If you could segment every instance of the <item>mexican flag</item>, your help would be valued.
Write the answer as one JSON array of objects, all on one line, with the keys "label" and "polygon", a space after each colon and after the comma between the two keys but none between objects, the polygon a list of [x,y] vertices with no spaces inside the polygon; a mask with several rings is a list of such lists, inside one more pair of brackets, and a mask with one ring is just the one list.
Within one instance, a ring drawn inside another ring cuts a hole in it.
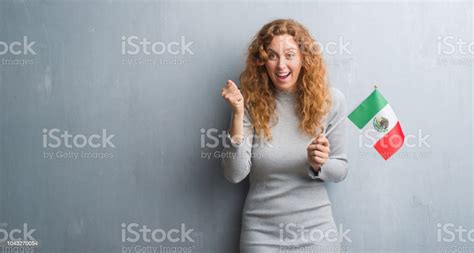
[{"label": "mexican flag", "polygon": [[374,132],[376,141],[374,147],[382,157],[386,160],[388,159],[401,148],[404,142],[404,134],[400,125],[400,123],[392,108],[388,102],[376,88],[367,98],[348,115],[348,118],[360,129],[364,132],[370,131],[371,137]]}]

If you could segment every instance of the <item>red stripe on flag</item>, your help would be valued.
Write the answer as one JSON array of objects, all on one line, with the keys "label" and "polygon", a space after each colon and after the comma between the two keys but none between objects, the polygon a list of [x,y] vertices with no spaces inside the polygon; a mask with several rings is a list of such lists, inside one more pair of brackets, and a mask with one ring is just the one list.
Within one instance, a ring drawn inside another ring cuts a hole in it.
[{"label": "red stripe on flag", "polygon": [[402,130],[399,122],[397,122],[397,124],[383,137],[377,141],[374,145],[374,147],[382,157],[386,160],[388,159],[402,147],[404,142],[404,134]]}]

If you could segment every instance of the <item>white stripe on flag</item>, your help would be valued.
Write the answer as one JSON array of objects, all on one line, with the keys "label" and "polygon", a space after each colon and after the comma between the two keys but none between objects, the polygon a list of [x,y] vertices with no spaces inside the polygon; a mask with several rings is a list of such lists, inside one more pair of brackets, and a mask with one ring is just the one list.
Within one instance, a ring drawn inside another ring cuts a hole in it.
[{"label": "white stripe on flag", "polygon": [[[377,132],[376,136],[377,140],[384,136],[385,135],[397,124],[398,120],[398,119],[389,103],[387,105],[380,110],[366,125],[362,131],[373,129],[376,134]],[[388,119],[389,124],[386,132],[378,132],[375,128],[373,124],[374,118],[379,117],[377,116],[382,116]]]}]

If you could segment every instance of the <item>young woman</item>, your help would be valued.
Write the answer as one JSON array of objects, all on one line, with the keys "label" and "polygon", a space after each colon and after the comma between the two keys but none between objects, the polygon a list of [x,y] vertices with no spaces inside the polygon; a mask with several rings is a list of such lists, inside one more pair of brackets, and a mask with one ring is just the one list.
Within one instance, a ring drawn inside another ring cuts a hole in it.
[{"label": "young woman", "polygon": [[[340,91],[328,85],[325,66],[318,45],[304,26],[291,19],[279,19],[264,25],[250,44],[245,68],[240,77],[240,89],[230,79],[220,93],[232,108],[231,124],[227,137],[231,145],[224,146],[222,162],[225,178],[234,183],[238,183],[249,175],[250,186],[242,215],[242,225],[240,239],[240,251],[246,253],[285,252],[339,252],[340,243],[325,182],[339,182],[347,176],[347,161],[344,144],[345,126],[345,97]],[[322,132],[330,132],[326,137]]]}]

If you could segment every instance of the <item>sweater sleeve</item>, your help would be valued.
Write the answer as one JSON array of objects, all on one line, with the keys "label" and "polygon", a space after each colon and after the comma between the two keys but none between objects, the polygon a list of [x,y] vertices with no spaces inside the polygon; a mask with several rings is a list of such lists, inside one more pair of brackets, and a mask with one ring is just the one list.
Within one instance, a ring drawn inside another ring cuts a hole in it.
[{"label": "sweater sleeve", "polygon": [[346,103],[344,94],[340,91],[334,88],[332,89],[333,97],[333,109],[329,116],[326,132],[332,129],[332,128],[337,122],[341,121],[334,129],[333,131],[326,136],[330,145],[330,150],[329,157],[325,164],[321,168],[317,174],[309,165],[309,176],[313,179],[319,179],[324,181],[339,182],[346,178],[348,171],[348,163],[345,144],[346,126]]},{"label": "sweater sleeve", "polygon": [[[252,165],[251,157],[254,131],[248,111],[246,108],[244,115],[243,121],[244,135],[242,142],[238,143],[233,142],[230,136],[230,132],[228,128],[226,138],[222,152],[223,154],[221,164],[223,168],[225,178],[229,181],[233,183],[238,183],[242,181],[249,173]],[[233,112],[231,118],[231,120],[233,116]]]}]

